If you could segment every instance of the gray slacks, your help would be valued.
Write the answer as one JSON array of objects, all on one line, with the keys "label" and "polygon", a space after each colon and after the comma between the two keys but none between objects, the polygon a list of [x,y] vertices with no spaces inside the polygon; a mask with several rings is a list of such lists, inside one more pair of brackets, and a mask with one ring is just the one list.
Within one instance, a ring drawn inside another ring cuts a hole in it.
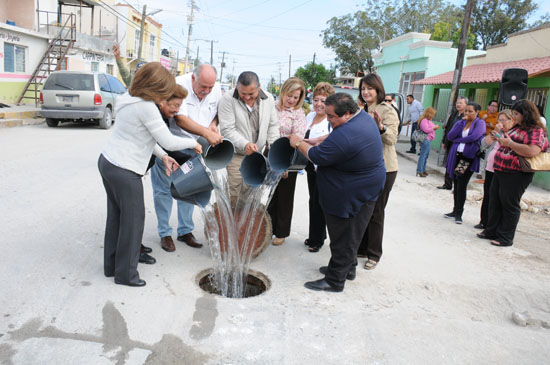
[{"label": "gray slacks", "polygon": [[114,276],[117,281],[126,284],[140,280],[137,269],[144,226],[145,215],[143,191],[142,176],[129,170],[118,167],[111,163],[101,154],[98,161],[98,167],[102,177],[107,196],[107,216],[104,243],[104,274],[109,277]]}]

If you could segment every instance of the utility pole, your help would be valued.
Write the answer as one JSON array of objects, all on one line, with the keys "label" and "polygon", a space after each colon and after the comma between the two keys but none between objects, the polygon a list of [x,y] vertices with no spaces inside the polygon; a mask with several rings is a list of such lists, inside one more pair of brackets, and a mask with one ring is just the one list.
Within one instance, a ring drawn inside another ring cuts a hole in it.
[{"label": "utility pole", "polygon": [[279,91],[282,86],[282,82],[281,69],[281,64],[279,61],[278,65],[279,71]]},{"label": "utility pole", "polygon": [[146,14],[146,5],[144,5],[142,15],[140,29],[140,35],[138,51],[138,58],[137,56],[138,62],[141,60],[143,44],[144,32],[145,20],[147,15]]},{"label": "utility pole", "polygon": [[468,37],[468,32],[470,24],[471,15],[475,6],[476,0],[467,0],[465,8],[464,20],[462,26],[461,34],[459,43],[456,62],[451,91],[446,118],[444,122],[446,123],[449,118],[458,97],[458,90],[460,85],[460,81],[462,72],[467,41]]},{"label": "utility pole", "polygon": [[189,47],[191,38],[193,23],[194,25],[194,9],[199,10],[199,9],[195,4],[195,0],[191,0],[190,3],[191,8],[191,12],[187,19],[188,25],[188,32],[186,50],[185,60],[184,73],[188,72],[187,71],[189,59]]},{"label": "utility pole", "polygon": [[199,47],[197,44],[197,50],[196,57],[195,61],[196,60],[194,63],[194,67],[198,66],[199,62],[200,62],[199,59]]},{"label": "utility pole", "polygon": [[316,53],[314,53],[313,58],[312,66],[311,77],[310,85],[314,86],[313,85],[314,75],[314,71],[315,63]]},{"label": "utility pole", "polygon": [[291,56],[289,53],[289,69],[288,76],[290,79],[291,75]]},{"label": "utility pole", "polygon": [[218,82],[222,83],[223,81],[222,77],[223,75],[223,69],[225,66],[224,60],[226,51],[223,51],[222,56],[221,68],[220,75],[220,81]]},{"label": "utility pole", "polygon": [[209,41],[211,42],[211,50],[210,61],[210,65],[213,65],[213,45],[214,41],[213,40]]},{"label": "utility pole", "polygon": [[138,50],[138,58],[137,56],[138,63],[142,58],[142,53],[143,45],[145,21],[147,17],[155,14],[163,10],[159,9],[154,11],[149,14],[146,13],[146,5],[144,5],[141,19],[140,32],[140,36]]},{"label": "utility pole", "polygon": [[235,87],[234,86],[235,76],[234,72],[235,66],[235,59],[233,59],[232,73],[231,88]]}]

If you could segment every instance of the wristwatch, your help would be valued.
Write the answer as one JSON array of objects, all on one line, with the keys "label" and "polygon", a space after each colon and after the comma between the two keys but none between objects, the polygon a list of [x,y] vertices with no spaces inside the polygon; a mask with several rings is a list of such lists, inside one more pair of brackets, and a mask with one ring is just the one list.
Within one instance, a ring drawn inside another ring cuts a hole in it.
[{"label": "wristwatch", "polygon": [[384,125],[382,130],[379,130],[380,134],[384,134],[386,131],[386,126]]},{"label": "wristwatch", "polygon": [[301,141],[299,141],[295,144],[295,148],[297,149],[301,143]]}]

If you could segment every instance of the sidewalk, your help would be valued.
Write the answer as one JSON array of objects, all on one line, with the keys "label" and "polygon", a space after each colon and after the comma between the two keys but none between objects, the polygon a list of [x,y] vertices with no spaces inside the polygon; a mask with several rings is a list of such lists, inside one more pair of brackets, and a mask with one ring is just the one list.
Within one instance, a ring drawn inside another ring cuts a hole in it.
[{"label": "sidewalk", "polygon": [[44,122],[44,120],[40,115],[40,107],[36,107],[33,105],[21,105],[19,106],[13,105],[8,106],[10,107],[0,108],[0,128],[9,127],[14,127],[28,125],[40,124]]},{"label": "sidewalk", "polygon": [[[535,213],[539,211],[545,211],[550,215],[550,192],[532,184],[531,184],[523,195],[522,200],[522,210],[528,210]],[[410,149],[410,140],[408,136],[400,135],[396,148],[398,156],[405,158],[416,163],[418,160],[418,155],[406,153],[406,151]],[[428,158],[426,170],[428,173],[441,175],[441,186],[443,183],[443,177],[445,173],[445,167],[437,165],[438,153],[436,150],[432,149]],[[471,179],[468,188],[471,190],[475,190],[483,194],[483,184],[474,182],[478,180],[475,173]]]}]

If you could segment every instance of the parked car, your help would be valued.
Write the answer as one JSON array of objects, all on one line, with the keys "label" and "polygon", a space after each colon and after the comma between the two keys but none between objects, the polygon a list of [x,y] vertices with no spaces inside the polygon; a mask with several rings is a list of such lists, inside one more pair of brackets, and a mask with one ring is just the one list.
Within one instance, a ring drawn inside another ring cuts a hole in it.
[{"label": "parked car", "polygon": [[103,129],[110,128],[115,117],[114,113],[117,96],[126,92],[124,85],[115,77],[106,73],[79,71],[57,71],[50,74],[43,87],[40,95],[41,113],[49,127],[56,127],[59,123],[70,122],[91,122],[96,123]]}]

